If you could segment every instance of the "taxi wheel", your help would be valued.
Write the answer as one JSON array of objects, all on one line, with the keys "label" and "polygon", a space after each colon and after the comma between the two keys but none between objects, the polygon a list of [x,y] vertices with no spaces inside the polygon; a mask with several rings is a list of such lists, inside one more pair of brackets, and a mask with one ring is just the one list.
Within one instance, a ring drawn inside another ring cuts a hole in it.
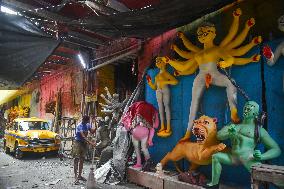
[{"label": "taxi wheel", "polygon": [[17,159],[21,159],[23,157],[23,153],[19,148],[17,142],[15,145],[15,158]]},{"label": "taxi wheel", "polygon": [[9,149],[6,145],[6,141],[4,139],[4,143],[3,148],[5,153],[8,154],[10,153],[10,147]]}]

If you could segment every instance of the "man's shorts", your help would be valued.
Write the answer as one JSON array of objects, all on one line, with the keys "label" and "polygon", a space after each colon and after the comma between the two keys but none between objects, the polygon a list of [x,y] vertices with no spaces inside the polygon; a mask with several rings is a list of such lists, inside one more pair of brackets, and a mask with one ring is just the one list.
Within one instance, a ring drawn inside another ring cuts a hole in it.
[{"label": "man's shorts", "polygon": [[77,141],[75,139],[72,150],[72,154],[74,158],[84,158],[86,156],[87,152],[87,144],[88,143],[84,142]]}]

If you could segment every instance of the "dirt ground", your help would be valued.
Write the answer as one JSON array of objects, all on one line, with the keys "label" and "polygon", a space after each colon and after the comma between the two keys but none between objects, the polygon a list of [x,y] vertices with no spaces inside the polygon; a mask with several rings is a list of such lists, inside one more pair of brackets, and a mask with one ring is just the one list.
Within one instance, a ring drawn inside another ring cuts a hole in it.
[{"label": "dirt ground", "polygon": [[[86,182],[81,182],[80,185],[74,185],[73,164],[73,159],[66,159],[66,158],[62,161],[58,158],[54,156],[48,156],[29,154],[21,160],[15,159],[12,155],[8,155],[4,153],[0,142],[0,189],[33,189],[31,188],[45,189],[49,188],[56,189],[86,189]],[[127,183],[122,185],[113,186],[107,185],[98,185],[98,188],[107,189],[142,189],[142,187]],[[89,162],[85,162],[83,171],[83,175],[86,179],[88,177],[90,168],[91,166]]]}]

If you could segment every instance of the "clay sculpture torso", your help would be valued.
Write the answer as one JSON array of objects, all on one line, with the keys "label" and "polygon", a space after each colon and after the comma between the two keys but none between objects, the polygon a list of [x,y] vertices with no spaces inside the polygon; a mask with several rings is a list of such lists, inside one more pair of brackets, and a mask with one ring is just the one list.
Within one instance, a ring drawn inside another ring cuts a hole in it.
[{"label": "clay sculpture torso", "polygon": [[204,44],[202,49],[190,42],[183,33],[178,33],[179,39],[180,37],[184,45],[189,51],[180,50],[176,45],[171,46],[173,50],[178,53],[181,57],[186,59],[186,61],[176,60],[172,60],[166,57],[162,60],[168,62],[176,71],[177,75],[187,75],[195,73],[198,68],[200,70],[193,82],[192,93],[188,126],[186,134],[182,139],[182,141],[188,140],[190,137],[190,131],[193,125],[193,120],[195,119],[199,106],[201,98],[206,88],[212,85],[226,88],[227,96],[231,112],[231,120],[235,123],[240,122],[237,111],[237,90],[236,88],[227,77],[218,71],[217,67],[226,68],[235,65],[244,65],[253,62],[258,62],[260,59],[260,55],[254,55],[249,58],[238,58],[246,53],[251,49],[262,41],[261,36],[256,37],[249,43],[243,46],[240,46],[246,38],[251,27],[255,24],[255,20],[252,18],[247,21],[243,30],[238,35],[239,22],[239,18],[242,13],[240,8],[233,12],[233,21],[230,29],[227,35],[219,45],[215,45],[214,40],[216,36],[216,29],[214,25],[209,23],[205,23],[197,28],[197,38],[201,44]]}]

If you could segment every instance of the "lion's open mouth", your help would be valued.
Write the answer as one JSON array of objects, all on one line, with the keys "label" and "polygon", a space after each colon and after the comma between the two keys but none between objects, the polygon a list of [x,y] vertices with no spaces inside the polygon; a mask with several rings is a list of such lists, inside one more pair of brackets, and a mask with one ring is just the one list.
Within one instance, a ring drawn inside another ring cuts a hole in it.
[{"label": "lion's open mouth", "polygon": [[203,142],[205,140],[205,136],[203,134],[197,133],[195,134],[194,134],[196,138],[197,142]]},{"label": "lion's open mouth", "polygon": [[204,128],[196,126],[194,126],[192,130],[193,135],[196,137],[196,142],[200,143],[204,142],[204,141],[206,138],[206,130]]}]

